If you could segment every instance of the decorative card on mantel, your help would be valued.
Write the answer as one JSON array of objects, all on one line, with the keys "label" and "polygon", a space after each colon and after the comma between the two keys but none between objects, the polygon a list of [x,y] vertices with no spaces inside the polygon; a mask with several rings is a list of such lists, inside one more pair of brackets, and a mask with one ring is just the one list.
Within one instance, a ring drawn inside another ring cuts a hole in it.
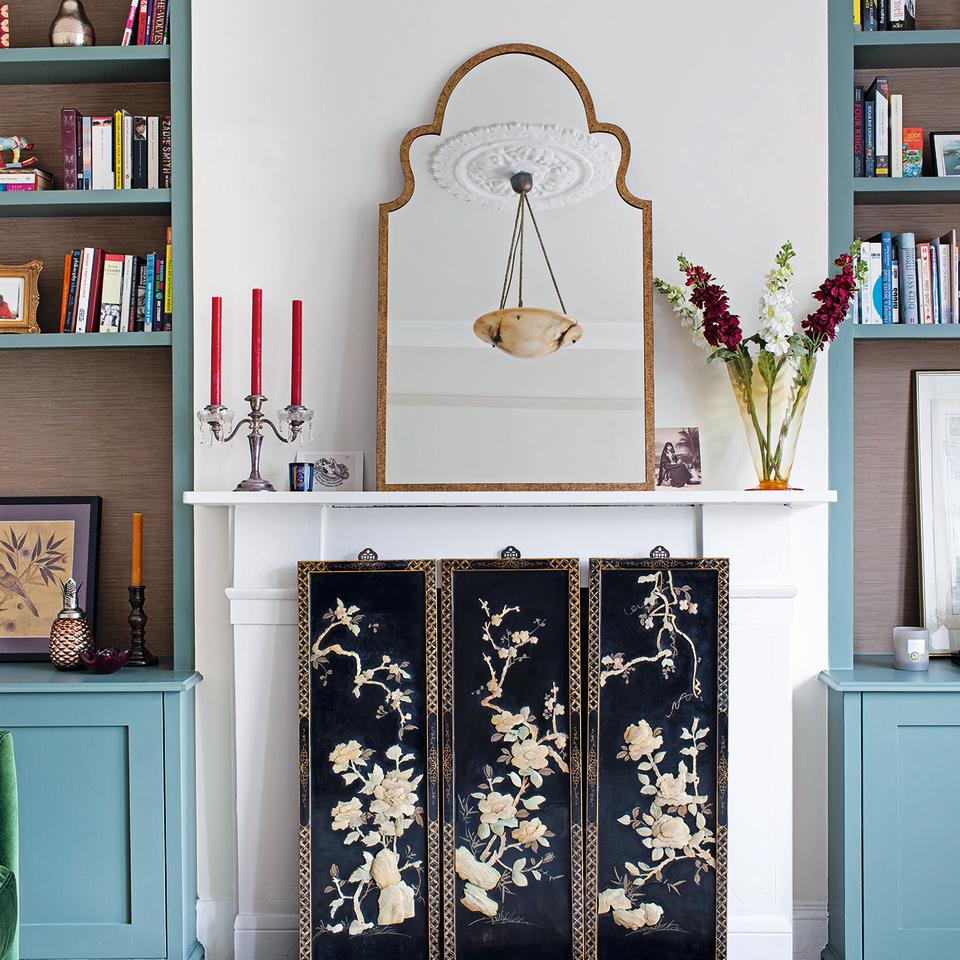
[{"label": "decorative card on mantel", "polygon": [[443,848],[444,960],[559,960],[582,957],[583,939],[580,712],[579,563],[576,559],[441,560],[441,629],[443,773]]},{"label": "decorative card on mantel", "polygon": [[590,561],[590,626],[588,662],[587,773],[585,899],[587,906],[585,957],[606,960],[723,960],[726,956],[726,894],[728,647],[729,572],[726,559],[595,559]]},{"label": "decorative card on mantel", "polygon": [[317,561],[298,563],[300,836],[299,841],[299,958],[307,960],[440,960],[438,694],[435,561]]}]

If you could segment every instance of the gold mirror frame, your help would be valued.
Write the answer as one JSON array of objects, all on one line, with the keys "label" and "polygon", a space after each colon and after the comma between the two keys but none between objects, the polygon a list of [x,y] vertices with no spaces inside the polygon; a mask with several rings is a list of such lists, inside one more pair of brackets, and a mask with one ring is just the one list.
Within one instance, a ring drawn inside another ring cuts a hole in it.
[{"label": "gold mirror frame", "polygon": [[0,335],[11,334],[37,334],[41,332],[36,317],[39,300],[38,282],[40,273],[43,268],[43,261],[35,260],[20,265],[0,265],[0,278],[11,278],[24,280],[24,292],[21,316],[15,320],[0,320]]},{"label": "gold mirror frame", "polygon": [[[458,67],[446,82],[439,96],[432,123],[411,128],[400,143],[400,162],[404,179],[403,190],[395,199],[379,204],[378,300],[377,449],[377,491],[473,491],[652,490],[654,486],[654,387],[652,239],[652,201],[635,197],[625,185],[631,150],[629,139],[622,127],[598,121],[590,92],[578,72],[566,60],[543,48],[529,44],[513,43],[491,47],[473,56]],[[644,379],[644,426],[646,477],[645,483],[426,483],[400,484],[386,482],[387,344],[388,309],[388,248],[389,214],[405,206],[414,195],[415,181],[409,157],[412,144],[418,137],[441,134],[446,107],[453,92],[462,79],[474,68],[492,58],[515,54],[532,56],[551,64],[564,74],[580,94],[589,133],[602,133],[615,136],[622,150],[615,183],[622,200],[644,212],[643,301]]]}]

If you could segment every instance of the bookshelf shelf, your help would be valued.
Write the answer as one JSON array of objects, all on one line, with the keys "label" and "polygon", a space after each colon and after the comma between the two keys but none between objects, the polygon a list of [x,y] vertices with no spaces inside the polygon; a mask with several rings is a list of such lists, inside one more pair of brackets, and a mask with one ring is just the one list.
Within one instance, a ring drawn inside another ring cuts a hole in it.
[{"label": "bookshelf shelf", "polygon": [[960,67],[960,30],[943,30],[924,30],[889,32],[862,32],[853,34],[854,67],[870,69],[923,68]]},{"label": "bookshelf shelf", "polygon": [[165,82],[170,80],[171,55],[169,45],[140,47],[100,46],[85,48],[15,48],[4,50],[0,59],[0,85],[43,85],[60,84]]},{"label": "bookshelf shelf", "polygon": [[929,204],[960,203],[960,177],[870,178],[853,178],[853,188],[855,204],[870,204],[923,203]]},{"label": "bookshelf shelf", "polygon": [[60,349],[69,348],[98,349],[124,347],[170,347],[172,343],[172,332],[135,332],[134,333],[80,334],[53,333],[30,335],[20,335],[10,334],[0,337],[0,350],[13,349],[40,349],[47,348]]},{"label": "bookshelf shelf", "polygon": [[853,326],[853,339],[876,340],[908,340],[931,339],[960,339],[960,324],[893,324],[883,325],[866,324]]},{"label": "bookshelf shelf", "polygon": [[136,216],[168,216],[171,208],[171,191],[167,189],[136,190],[104,190],[77,191],[67,190],[54,190],[30,192],[0,192],[0,218],[23,217]]}]

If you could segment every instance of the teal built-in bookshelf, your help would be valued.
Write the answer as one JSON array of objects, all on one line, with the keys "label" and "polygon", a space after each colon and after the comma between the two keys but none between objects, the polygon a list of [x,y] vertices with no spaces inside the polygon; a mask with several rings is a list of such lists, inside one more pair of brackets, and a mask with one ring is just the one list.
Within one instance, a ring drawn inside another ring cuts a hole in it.
[{"label": "teal built-in bookshelf", "polygon": [[[0,373],[5,410],[0,496],[101,495],[103,500],[98,645],[128,645],[130,517],[134,509],[145,513],[144,560],[148,645],[163,658],[160,666],[101,678],[86,674],[57,674],[49,664],[0,662],[0,728],[12,728],[19,775],[21,856],[21,954],[22,958],[200,958],[203,952],[196,938],[194,736],[193,518],[181,495],[193,486],[191,69],[190,0],[174,0],[168,46],[120,47],[129,0],[85,0],[86,11],[97,32],[97,46],[81,49],[50,49],[45,34],[58,4],[11,3],[11,49],[0,51],[1,133],[28,136],[41,165],[62,185],[60,109],[67,106],[89,115],[120,109],[172,117],[172,186],[170,190],[0,192],[0,265],[42,259],[38,318],[42,334],[0,336]],[[173,329],[171,333],[59,334],[64,252],[83,245],[142,255],[162,247],[167,225],[173,232]]]},{"label": "teal built-in bookshelf", "polygon": [[[830,486],[838,491],[838,502],[831,508],[829,564],[829,668],[822,673],[828,699],[829,840],[829,938],[823,960],[899,960],[904,957],[960,957],[960,905],[951,891],[953,866],[960,858],[960,842],[947,821],[931,820],[928,836],[918,837],[912,825],[922,815],[917,783],[928,796],[956,796],[960,783],[960,669],[943,660],[933,663],[929,674],[906,675],[892,669],[892,627],[920,622],[913,444],[912,372],[917,369],[960,369],[960,325],[857,326],[847,322],[829,352],[829,430]],[[925,239],[960,225],[960,179],[933,177],[925,141],[925,176],[917,180],[853,177],[853,88],[882,73],[890,78],[891,89],[904,94],[904,125],[931,130],[960,130],[960,5],[950,0],[919,0],[917,31],[870,33],[853,31],[850,0],[829,0],[829,243],[831,258],[846,249],[854,237],[867,238],[883,230],[910,231]]]}]

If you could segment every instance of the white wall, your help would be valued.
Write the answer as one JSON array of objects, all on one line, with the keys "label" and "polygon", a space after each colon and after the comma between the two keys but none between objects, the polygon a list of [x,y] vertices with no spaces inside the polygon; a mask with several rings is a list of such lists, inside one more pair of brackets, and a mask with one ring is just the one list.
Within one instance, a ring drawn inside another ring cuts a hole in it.
[{"label": "white wall", "polygon": [[[634,145],[628,185],[636,195],[654,200],[654,273],[673,277],[677,251],[703,263],[727,285],[735,309],[753,316],[762,278],[780,241],[790,238],[799,251],[797,291],[813,291],[822,278],[827,256],[826,3],[803,3],[615,0],[589,5],[579,0],[490,0],[480,8],[442,0],[377,0],[348,4],[287,0],[271,3],[206,1],[193,4],[194,201],[197,407],[207,402],[209,297],[224,295],[224,401],[238,410],[247,387],[250,288],[263,286],[265,310],[264,383],[274,408],[287,402],[290,298],[301,297],[305,305],[305,402],[317,409],[314,436],[316,449],[364,449],[371,487],[375,452],[376,204],[397,194],[402,183],[396,151],[407,128],[431,119],[438,91],[451,71],[468,56],[497,42],[524,41],[547,47],[572,62],[592,91],[598,117],[622,125]],[[204,774],[199,803],[200,893],[208,955],[219,960],[231,949],[234,891],[231,634],[223,588],[227,581],[226,518],[216,511],[197,512],[197,666],[205,676],[199,696],[199,758]],[[808,538],[809,569],[797,600],[795,631],[795,898],[814,925],[826,899],[825,834],[825,709],[815,673],[826,663],[826,517],[820,510],[798,529]],[[662,425],[701,425],[707,483],[714,487],[748,486],[752,477],[741,427],[722,368],[708,368],[660,303],[656,307],[656,415]],[[826,487],[826,364],[810,400],[794,481],[805,488]],[[236,440],[230,448],[197,451],[196,488],[223,490],[245,476],[246,445]],[[287,453],[267,440],[263,472],[283,486]]]}]

